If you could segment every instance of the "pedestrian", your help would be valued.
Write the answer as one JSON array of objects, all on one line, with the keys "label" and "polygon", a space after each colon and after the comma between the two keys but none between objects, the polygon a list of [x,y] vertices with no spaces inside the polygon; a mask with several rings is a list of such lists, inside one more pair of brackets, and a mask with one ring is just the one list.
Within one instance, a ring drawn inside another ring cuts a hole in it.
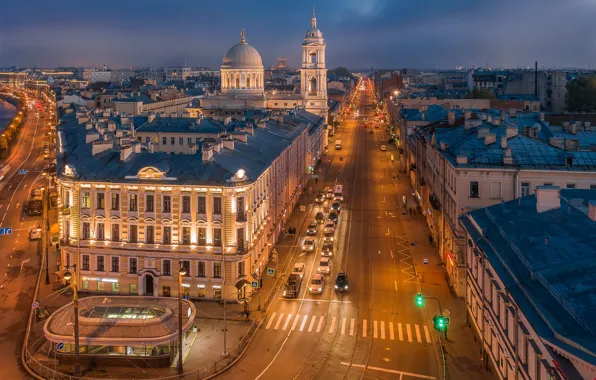
[{"label": "pedestrian", "polygon": [[315,183],[318,184],[318,177],[315,178]]}]

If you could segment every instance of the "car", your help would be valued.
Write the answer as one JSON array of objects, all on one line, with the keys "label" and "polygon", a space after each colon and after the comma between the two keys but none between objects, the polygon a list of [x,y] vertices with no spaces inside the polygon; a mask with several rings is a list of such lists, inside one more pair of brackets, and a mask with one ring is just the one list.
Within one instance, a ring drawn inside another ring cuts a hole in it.
[{"label": "car", "polygon": [[318,212],[315,217],[315,221],[319,224],[321,224],[325,222],[325,214],[322,212]]},{"label": "car", "polygon": [[330,212],[327,218],[335,223],[339,222],[338,221],[338,214],[336,212],[332,211],[333,212]]},{"label": "car", "polygon": [[321,254],[322,256],[327,257],[332,257],[333,255],[333,243],[324,243],[322,247]]},{"label": "car", "polygon": [[41,239],[42,233],[42,231],[40,227],[36,227],[38,228],[31,228],[29,231],[29,240],[37,240]]},{"label": "car", "polygon": [[384,151],[388,150],[387,149],[385,145],[381,145],[381,146],[380,150],[384,152]]},{"label": "car", "polygon": [[324,243],[333,242],[334,240],[334,230],[332,229],[325,229],[323,236],[323,239]]},{"label": "car", "polygon": [[302,279],[304,276],[305,268],[305,264],[303,263],[296,263],[293,268],[292,274],[298,274]]},{"label": "car", "polygon": [[301,287],[302,281],[302,277],[297,274],[290,274],[284,288],[283,295],[284,298],[297,298]]},{"label": "car", "polygon": [[321,294],[323,293],[324,283],[324,276],[320,274],[317,274],[312,277],[309,288],[309,292],[312,294]]},{"label": "car", "polygon": [[334,195],[334,190],[330,188],[329,187],[326,191],[326,195],[327,199],[333,199]]},{"label": "car", "polygon": [[302,251],[308,252],[312,252],[314,251],[316,247],[316,243],[314,238],[310,237],[306,237],[303,242],[302,247]]},{"label": "car", "polygon": [[322,203],[324,202],[326,198],[326,194],[324,192],[320,191],[317,195],[315,199],[315,202],[318,203]]},{"label": "car", "polygon": [[330,258],[326,257],[322,257],[320,260],[319,265],[317,269],[317,272],[321,274],[329,274],[331,269],[331,265]]},{"label": "car", "polygon": [[339,272],[336,278],[335,284],[334,289],[335,287],[335,291],[343,292],[348,290],[348,284],[349,286],[348,278],[347,274],[344,272]]},{"label": "car", "polygon": [[338,213],[341,211],[341,202],[337,201],[333,203],[332,203],[331,207],[331,211]]},{"label": "car", "polygon": [[324,230],[325,232],[330,229],[330,230],[334,231],[335,229],[335,223],[331,220],[327,220],[326,224],[325,222]]},{"label": "car", "polygon": [[312,222],[308,225],[306,234],[310,236],[315,236],[317,233],[319,224],[315,222]]}]

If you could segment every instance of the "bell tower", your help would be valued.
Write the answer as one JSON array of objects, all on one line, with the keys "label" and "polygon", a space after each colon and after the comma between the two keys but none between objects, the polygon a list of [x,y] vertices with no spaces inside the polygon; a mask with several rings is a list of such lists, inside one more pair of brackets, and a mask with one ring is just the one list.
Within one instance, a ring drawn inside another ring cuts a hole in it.
[{"label": "bell tower", "polygon": [[313,12],[311,22],[311,27],[307,30],[302,47],[301,82],[301,95],[304,100],[305,109],[310,112],[323,116],[327,116],[327,71],[325,63],[325,51],[326,47],[322,33],[317,27],[317,20],[313,7]]}]

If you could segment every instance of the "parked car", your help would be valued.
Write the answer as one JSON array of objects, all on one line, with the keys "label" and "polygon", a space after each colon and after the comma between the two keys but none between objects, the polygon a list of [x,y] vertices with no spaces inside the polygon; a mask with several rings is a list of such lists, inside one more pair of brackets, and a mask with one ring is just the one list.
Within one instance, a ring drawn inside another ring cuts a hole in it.
[{"label": "parked car", "polygon": [[312,222],[308,225],[307,230],[307,235],[311,236],[315,236],[317,233],[319,224],[315,222]]},{"label": "parked car", "polygon": [[387,149],[385,145],[381,145],[381,146],[380,150],[384,152],[384,151],[388,150]]},{"label": "parked car", "polygon": [[326,257],[322,257],[320,260],[319,265],[317,269],[317,272],[321,274],[329,274],[331,269],[331,265],[330,258]]},{"label": "parked car", "polygon": [[335,290],[341,292],[347,291],[348,290],[348,286],[349,284],[347,274],[344,272],[339,272],[336,278],[335,285]]},{"label": "parked car", "polygon": [[309,288],[309,292],[312,294],[321,294],[323,293],[324,283],[324,276],[320,274],[316,274],[312,277],[311,282]]}]

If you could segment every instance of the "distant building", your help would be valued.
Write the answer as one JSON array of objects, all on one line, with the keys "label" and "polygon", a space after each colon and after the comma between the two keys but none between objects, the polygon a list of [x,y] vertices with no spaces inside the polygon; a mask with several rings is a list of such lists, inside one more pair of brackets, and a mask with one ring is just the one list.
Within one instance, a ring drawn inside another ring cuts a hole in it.
[{"label": "distant building", "polygon": [[507,71],[485,70],[478,70],[473,72],[472,76],[473,78],[473,88],[479,88],[488,90],[496,96],[504,94],[505,92],[506,83],[509,72]]},{"label": "distant building", "polygon": [[554,112],[562,112],[566,110],[566,105],[565,101],[567,92],[566,86],[568,73],[561,71],[538,71],[537,75],[534,71],[528,70],[515,72],[508,77],[504,93],[507,94],[535,94],[535,87],[543,110]]},{"label": "distant building", "polygon": [[92,71],[90,77],[90,82],[93,83],[103,82],[110,83],[112,79],[112,75],[111,71]]},{"label": "distant building", "polygon": [[190,76],[191,72],[191,68],[185,67],[169,67],[164,69],[165,81],[168,82],[184,81]]},{"label": "distant building", "polygon": [[287,63],[286,58],[282,57],[279,57],[275,65],[271,68],[271,70],[280,71],[287,71],[292,70],[288,67]]},{"label": "distant building", "polygon": [[473,72],[470,70],[448,70],[439,72],[439,88],[446,90],[472,90],[474,85],[473,76]]},{"label": "distant building", "polygon": [[596,378],[596,329],[594,325],[596,273],[596,245],[593,240],[596,235],[596,190],[562,189],[555,186],[537,186],[534,195],[525,195],[519,199],[468,212],[459,219],[464,236],[467,317],[481,344],[483,361],[493,369],[499,379],[556,379],[579,380]]}]

